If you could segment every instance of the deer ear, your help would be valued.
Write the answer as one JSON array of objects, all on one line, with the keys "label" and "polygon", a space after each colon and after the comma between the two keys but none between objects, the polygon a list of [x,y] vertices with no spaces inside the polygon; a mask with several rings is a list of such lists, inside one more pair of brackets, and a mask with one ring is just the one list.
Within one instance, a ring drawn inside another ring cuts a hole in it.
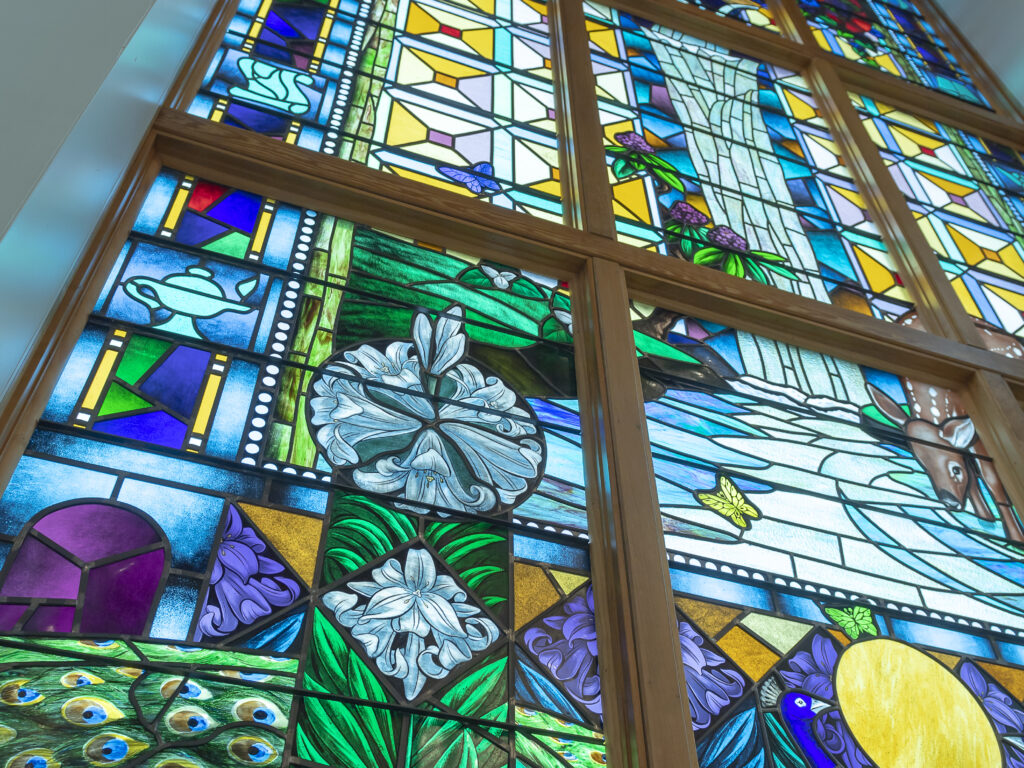
[{"label": "deer ear", "polygon": [[898,425],[902,427],[909,419],[907,413],[889,396],[872,384],[868,383],[867,389],[872,401],[875,405],[885,416]]},{"label": "deer ear", "polygon": [[948,442],[953,447],[959,449],[966,449],[974,442],[976,435],[976,429],[970,417],[964,416],[957,418],[948,420],[940,427],[939,432],[940,436]]}]

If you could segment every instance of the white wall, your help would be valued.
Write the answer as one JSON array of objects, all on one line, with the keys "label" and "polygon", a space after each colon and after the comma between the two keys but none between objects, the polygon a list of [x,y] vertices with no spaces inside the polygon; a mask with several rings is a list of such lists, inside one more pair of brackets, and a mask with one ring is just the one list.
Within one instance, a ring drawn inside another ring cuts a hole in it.
[{"label": "white wall", "polygon": [[49,314],[135,150],[213,5],[215,0],[46,0],[45,2],[0,3],[0,73],[0,199],[0,394],[2,398]]},{"label": "white wall", "polygon": [[952,21],[1006,84],[1018,101],[1024,102],[1024,37],[1020,34],[1024,23],[1024,0],[936,0]]}]

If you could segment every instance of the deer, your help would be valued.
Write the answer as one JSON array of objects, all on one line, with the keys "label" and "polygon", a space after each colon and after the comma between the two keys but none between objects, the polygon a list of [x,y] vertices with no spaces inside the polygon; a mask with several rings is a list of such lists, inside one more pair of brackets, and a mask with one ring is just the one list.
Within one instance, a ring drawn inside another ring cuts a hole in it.
[{"label": "deer", "polygon": [[[910,415],[887,394],[868,382],[867,389],[873,403],[885,416],[898,426],[907,438],[914,456],[926,472],[938,499],[949,510],[964,510],[966,501],[970,499],[978,519],[991,522],[995,517],[984,499],[978,478],[983,479],[998,507],[1003,510],[1002,521],[1007,537],[1014,542],[1024,542],[1024,533],[1010,506],[1007,494],[991,463],[979,460],[975,454],[987,454],[973,423],[953,391],[901,377],[900,381],[910,409]],[[986,348],[998,354],[1018,359],[1024,357],[1024,345],[1013,336],[984,321],[975,320]],[[897,324],[924,331],[918,312],[913,310],[896,319]]]}]

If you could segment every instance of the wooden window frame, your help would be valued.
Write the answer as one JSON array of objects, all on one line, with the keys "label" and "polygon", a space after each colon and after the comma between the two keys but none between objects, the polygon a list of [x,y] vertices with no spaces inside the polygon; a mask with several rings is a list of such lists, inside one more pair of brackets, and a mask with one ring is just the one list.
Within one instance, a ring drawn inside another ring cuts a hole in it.
[{"label": "wooden window frame", "polygon": [[330,214],[470,252],[485,250],[497,261],[568,280],[572,294],[581,416],[584,430],[592,570],[598,624],[608,762],[618,768],[697,767],[664,546],[628,306],[633,298],[803,347],[959,390],[965,397],[1011,498],[1024,502],[1024,424],[1024,363],[985,351],[973,322],[962,307],[845,93],[849,89],[1019,148],[1024,148],[1024,111],[931,0],[916,0],[994,108],[990,111],[820,50],[795,0],[767,0],[781,33],[756,29],[675,0],[613,0],[607,4],[804,74],[931,334],[913,330],[617,242],[581,0],[550,0],[566,224],[551,223],[185,113],[233,14],[238,0],[220,0],[141,145],[36,345],[0,409],[0,482],[7,483],[156,173],[165,166]]}]

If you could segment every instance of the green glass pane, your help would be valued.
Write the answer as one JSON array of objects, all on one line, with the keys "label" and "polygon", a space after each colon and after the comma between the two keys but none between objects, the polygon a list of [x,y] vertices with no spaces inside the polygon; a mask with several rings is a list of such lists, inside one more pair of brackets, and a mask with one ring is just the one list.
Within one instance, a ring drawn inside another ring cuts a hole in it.
[{"label": "green glass pane", "polygon": [[131,385],[135,385],[152,366],[166,351],[171,346],[170,342],[144,336],[134,335],[128,343],[125,354],[117,369],[117,377]]},{"label": "green glass pane", "polygon": [[98,415],[105,416],[152,407],[150,403],[118,383],[113,381],[104,399]]}]

